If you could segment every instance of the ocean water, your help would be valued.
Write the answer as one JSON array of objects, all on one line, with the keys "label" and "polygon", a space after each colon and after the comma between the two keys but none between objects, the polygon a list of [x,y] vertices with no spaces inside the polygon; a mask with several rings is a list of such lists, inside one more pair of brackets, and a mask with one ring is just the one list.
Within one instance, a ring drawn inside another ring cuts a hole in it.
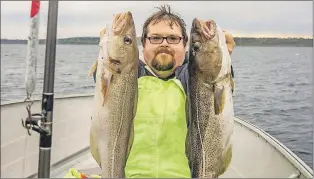
[{"label": "ocean water", "polygon": [[[312,48],[308,47],[245,47],[237,46],[232,55],[233,66],[235,74],[236,94],[234,99],[235,113],[237,117],[252,123],[256,125],[272,135],[289,148],[312,168],[313,166],[313,153],[312,96]],[[56,57],[55,86],[54,92],[56,97],[66,95],[93,93],[94,87],[94,83],[93,78],[88,78],[87,75],[93,63],[98,56],[99,47],[95,45],[58,45]],[[25,100],[25,94],[24,83],[25,79],[25,69],[26,45],[7,45],[1,44],[1,104]],[[36,89],[34,93],[34,98],[40,98],[43,88],[43,82],[45,50],[45,45],[39,45],[39,57],[37,71],[37,78]]]}]

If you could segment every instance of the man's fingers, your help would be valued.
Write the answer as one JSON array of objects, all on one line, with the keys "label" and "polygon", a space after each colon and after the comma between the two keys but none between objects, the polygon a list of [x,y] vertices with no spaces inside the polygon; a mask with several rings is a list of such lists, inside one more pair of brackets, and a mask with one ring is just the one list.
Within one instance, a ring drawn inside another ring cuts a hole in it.
[{"label": "man's fingers", "polygon": [[233,37],[229,32],[225,31],[224,31],[227,44],[228,43],[235,43]]},{"label": "man's fingers", "polygon": [[233,49],[236,45],[233,37],[229,32],[223,29],[223,31],[225,34],[226,43],[228,48],[229,54],[231,54]]},{"label": "man's fingers", "polygon": [[232,52],[232,51],[234,47],[234,45],[228,44],[227,45],[228,51],[231,56]]}]

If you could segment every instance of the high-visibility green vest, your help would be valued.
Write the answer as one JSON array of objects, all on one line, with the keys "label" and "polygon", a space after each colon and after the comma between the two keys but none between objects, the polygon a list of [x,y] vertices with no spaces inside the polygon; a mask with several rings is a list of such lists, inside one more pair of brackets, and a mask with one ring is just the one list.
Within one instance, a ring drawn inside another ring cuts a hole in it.
[{"label": "high-visibility green vest", "polygon": [[134,121],[134,138],[133,145],[130,152],[126,166],[125,171],[127,178],[190,178],[191,176],[187,158],[185,152],[185,143],[187,132],[185,105],[186,101],[186,95],[180,81],[176,79],[172,79],[165,81],[152,76],[143,76],[138,79],[138,86],[139,92],[138,97],[137,112]]}]

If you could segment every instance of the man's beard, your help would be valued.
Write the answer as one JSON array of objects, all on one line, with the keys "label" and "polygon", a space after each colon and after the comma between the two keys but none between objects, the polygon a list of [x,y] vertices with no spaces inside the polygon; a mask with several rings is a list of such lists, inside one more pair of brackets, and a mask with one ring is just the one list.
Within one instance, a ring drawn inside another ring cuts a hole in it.
[{"label": "man's beard", "polygon": [[174,51],[169,48],[162,47],[162,48],[157,49],[155,53],[156,54],[152,61],[152,67],[157,70],[160,71],[168,71],[172,69],[175,65],[174,55]]}]

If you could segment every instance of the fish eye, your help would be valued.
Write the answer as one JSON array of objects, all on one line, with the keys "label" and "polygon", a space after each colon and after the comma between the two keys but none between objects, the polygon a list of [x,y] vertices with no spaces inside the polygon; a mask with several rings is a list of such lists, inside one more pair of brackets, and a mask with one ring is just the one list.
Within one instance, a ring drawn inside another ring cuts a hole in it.
[{"label": "fish eye", "polygon": [[193,45],[193,49],[196,53],[197,52],[201,49],[201,43],[199,42],[195,42]]},{"label": "fish eye", "polygon": [[127,36],[124,37],[124,43],[128,45],[130,45],[132,42],[132,38],[131,37],[127,35]]}]

